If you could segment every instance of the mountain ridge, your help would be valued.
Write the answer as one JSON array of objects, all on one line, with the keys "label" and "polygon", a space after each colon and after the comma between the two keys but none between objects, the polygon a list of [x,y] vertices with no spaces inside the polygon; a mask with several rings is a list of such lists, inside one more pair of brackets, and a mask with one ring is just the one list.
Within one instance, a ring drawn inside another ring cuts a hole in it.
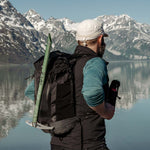
[{"label": "mountain ridge", "polygon": [[22,63],[31,62],[41,55],[41,53],[44,53],[44,49],[42,48],[42,44],[46,44],[45,43],[46,36],[43,34],[38,32],[28,20],[14,8],[8,0],[1,0],[0,3],[0,51],[0,62],[7,63]]},{"label": "mountain ridge", "polygon": [[[79,22],[74,22],[68,18],[64,18],[58,19],[51,17],[46,20],[42,17],[34,10],[30,10],[23,15],[16,10],[11,4],[8,0],[1,0],[0,5],[0,54],[1,62],[14,63],[31,63],[42,55],[44,54],[47,37],[48,33],[51,33],[53,45],[53,50],[59,50],[70,53],[73,53],[77,43],[75,39],[75,33]],[[126,14],[123,14],[118,16],[110,15],[104,15],[93,18],[101,22],[103,22],[104,30],[109,34],[109,38],[106,38],[106,42],[107,46],[104,58],[110,60],[146,60],[150,59],[150,25],[144,24],[139,23]]]},{"label": "mountain ridge", "polygon": [[[105,31],[109,34],[109,38],[105,40],[107,44],[106,50],[107,49],[105,56],[108,59],[116,59],[120,58],[120,60],[137,60],[141,60],[150,59],[150,51],[149,53],[150,47],[150,25],[139,23],[137,22],[129,16],[125,14],[124,14],[117,16],[111,15],[107,15],[99,16],[93,19],[103,22]],[[75,32],[77,27],[79,23],[75,23],[67,18],[58,19],[52,18],[53,21],[50,22],[46,24],[45,28],[47,28],[47,26],[52,26],[55,20],[55,22],[59,22],[63,26],[62,30],[65,31],[69,31],[74,37],[75,39]],[[31,21],[33,20],[29,20],[33,25],[34,27],[34,22]],[[38,31],[44,32],[42,30],[42,29]]]}]

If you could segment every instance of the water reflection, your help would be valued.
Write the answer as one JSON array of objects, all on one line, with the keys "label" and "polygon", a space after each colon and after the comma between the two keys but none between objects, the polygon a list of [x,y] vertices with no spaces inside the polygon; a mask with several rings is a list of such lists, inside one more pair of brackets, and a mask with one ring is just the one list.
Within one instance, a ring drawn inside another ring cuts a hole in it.
[{"label": "water reflection", "polygon": [[148,62],[111,62],[108,68],[109,73],[110,81],[113,79],[119,79],[121,82],[121,86],[119,92],[119,97],[120,95],[122,99],[121,100],[117,100],[117,107],[119,108],[128,109],[132,108],[135,103],[140,99],[148,99],[150,95],[150,72],[149,65],[150,67],[150,62],[146,61]]},{"label": "water reflection", "polygon": [[[6,137],[8,134],[10,129],[16,127],[19,121],[25,113],[32,109],[33,104],[32,101],[27,100],[24,96],[24,91],[29,81],[24,79],[28,76],[33,73],[33,68],[30,66],[0,66],[0,138]],[[128,109],[132,108],[135,103],[140,99],[148,99],[150,95],[150,70],[148,69],[150,65],[150,62],[111,62],[108,67],[110,81],[113,79],[118,79],[121,81],[121,85],[120,89],[119,94],[122,98],[122,99],[117,101],[117,107],[119,108]]]},{"label": "water reflection", "polygon": [[27,77],[30,73],[32,69],[31,67],[26,66],[22,67],[24,66],[0,66],[0,139],[8,135],[10,129],[16,127],[18,122],[22,117],[25,113],[29,111],[32,105],[32,102],[25,99],[24,95],[24,91],[27,83],[26,82],[25,77]]}]

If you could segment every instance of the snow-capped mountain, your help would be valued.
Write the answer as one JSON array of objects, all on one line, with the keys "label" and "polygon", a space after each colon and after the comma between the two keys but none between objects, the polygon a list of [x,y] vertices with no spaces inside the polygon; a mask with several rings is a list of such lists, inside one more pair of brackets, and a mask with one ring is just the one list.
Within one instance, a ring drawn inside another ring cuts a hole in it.
[{"label": "snow-capped mountain", "polygon": [[[32,62],[43,54],[45,47],[48,33],[51,33],[53,45],[53,50],[59,50],[71,53],[73,52],[77,44],[75,39],[75,35],[76,29],[79,23],[75,23],[67,18],[57,19],[52,17],[47,20],[43,19],[38,13],[33,10],[29,10],[28,12],[23,15],[18,12],[10,3],[8,0],[1,0],[0,3],[0,52],[1,62],[8,62],[17,63]],[[106,51],[104,57],[111,60],[125,60],[146,59],[150,59],[150,25],[138,23],[127,15],[113,16],[108,16],[104,15],[106,16],[101,16],[94,18],[104,23],[104,27],[105,31],[109,34],[109,38],[106,38],[106,45],[107,43]]]},{"label": "snow-capped mountain", "polygon": [[73,22],[68,19],[64,18],[65,19],[56,19],[52,17],[51,16],[48,20],[44,20],[38,13],[33,10],[29,10],[24,16],[29,20],[36,30],[43,33],[47,36],[48,33],[51,33],[52,38],[53,42],[53,48],[59,50],[67,52],[72,53],[76,45],[76,42],[74,36],[75,35],[73,31],[67,30],[67,26],[73,23]]},{"label": "snow-capped mountain", "polygon": [[[149,59],[150,57],[150,25],[138,23],[133,19],[127,15],[122,15],[118,16],[100,16],[94,19],[101,21],[99,22],[103,22],[105,31],[109,34],[109,38],[106,38],[107,47],[107,51],[106,52],[105,57],[109,59],[128,59],[126,60],[133,59],[131,60],[138,59]],[[50,31],[54,37],[56,43],[58,43],[60,40],[57,41],[57,39],[63,32],[63,34],[67,32],[68,32],[69,36],[71,34],[73,35],[73,39],[75,39],[75,33],[77,27],[79,23],[75,23],[72,21],[66,18],[60,19],[50,18],[49,20],[45,21],[45,28],[43,25],[43,20],[41,21],[38,19],[40,26],[42,23],[42,27],[38,28],[37,29],[36,21],[32,19],[35,14],[35,12],[34,12],[31,17],[31,12],[29,17],[26,14],[26,18],[31,18],[29,20],[36,29],[41,32],[46,33]],[[62,39],[61,37],[62,43],[63,43],[66,37],[66,35],[64,35]],[[62,46],[61,49],[64,45],[65,44],[62,44],[57,47]],[[76,40],[72,41],[76,43]]]},{"label": "snow-capped mountain", "polygon": [[11,63],[21,63],[30,62],[39,57],[44,50],[46,37],[45,35],[37,31],[30,22],[13,7],[9,1],[5,0],[1,0],[0,3],[0,62]]},{"label": "snow-capped mountain", "polygon": [[45,27],[45,22],[44,18],[41,17],[36,11],[31,9],[32,10],[30,10],[26,13],[24,15],[26,18],[28,20],[32,23],[34,23],[34,28],[39,31],[40,31],[41,28]]},{"label": "snow-capped mountain", "polygon": [[[116,59],[117,56],[120,59],[133,59],[131,60],[138,59],[149,59],[150,57],[150,25],[138,23],[133,19],[127,15],[114,16],[110,16],[104,15],[106,16],[100,16],[96,18],[95,19],[103,23],[104,28],[105,32],[109,34],[109,38],[106,38],[106,42],[107,46],[106,48],[107,50],[105,56],[106,57],[112,59]],[[76,29],[78,25],[78,23],[69,22],[67,19],[67,24],[63,19],[64,25],[66,30],[71,31],[76,31]]]},{"label": "snow-capped mountain", "polygon": [[96,18],[98,20],[104,23],[104,28],[109,35],[109,37],[107,40],[107,50],[115,55],[122,56],[126,59],[146,59],[150,58],[150,25],[149,25],[138,23],[130,17],[127,15],[122,15],[118,16],[100,16]]}]

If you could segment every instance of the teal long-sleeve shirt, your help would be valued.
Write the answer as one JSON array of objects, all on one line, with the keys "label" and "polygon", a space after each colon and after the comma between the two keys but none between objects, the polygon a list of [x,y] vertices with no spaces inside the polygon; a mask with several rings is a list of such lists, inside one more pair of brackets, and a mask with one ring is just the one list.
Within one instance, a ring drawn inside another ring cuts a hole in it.
[{"label": "teal long-sleeve shirt", "polygon": [[[89,60],[84,67],[83,72],[83,82],[82,93],[86,102],[89,106],[96,106],[100,104],[104,101],[105,97],[104,91],[103,89],[103,85],[107,83],[107,70],[106,66],[105,61],[98,57],[97,57]],[[34,80],[32,80],[32,81],[28,87],[27,87],[25,91],[25,95],[32,100],[34,100]]]},{"label": "teal long-sleeve shirt", "polygon": [[107,69],[106,64],[104,60],[98,57],[97,57],[89,60],[84,67],[83,72],[83,82],[82,93],[85,100],[88,105],[92,107],[96,106],[102,103],[105,99],[105,95],[103,87],[103,85],[107,83]]},{"label": "teal long-sleeve shirt", "polygon": [[25,97],[26,95],[29,99],[34,100],[35,99],[34,96],[34,90],[35,92],[34,87],[34,80],[32,80],[30,84],[29,84],[25,90]]}]

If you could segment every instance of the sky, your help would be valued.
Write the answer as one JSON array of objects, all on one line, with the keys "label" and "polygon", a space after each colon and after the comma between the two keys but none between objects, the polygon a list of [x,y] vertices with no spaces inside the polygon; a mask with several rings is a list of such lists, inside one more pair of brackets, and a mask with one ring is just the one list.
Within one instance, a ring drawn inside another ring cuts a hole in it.
[{"label": "sky", "polygon": [[143,23],[150,24],[150,0],[9,0],[18,11],[23,14],[28,11],[28,10],[33,9],[38,13],[45,19],[52,17],[60,19],[61,18],[67,18],[75,22],[79,22],[84,20],[87,19],[92,19],[102,15],[119,15],[126,14],[138,22]]}]

